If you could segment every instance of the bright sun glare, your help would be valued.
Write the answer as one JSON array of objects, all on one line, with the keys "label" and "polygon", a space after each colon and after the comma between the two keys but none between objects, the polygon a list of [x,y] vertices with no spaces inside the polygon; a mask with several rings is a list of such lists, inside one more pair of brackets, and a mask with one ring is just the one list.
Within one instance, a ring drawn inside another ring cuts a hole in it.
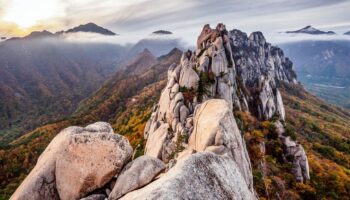
[{"label": "bright sun glare", "polygon": [[59,3],[57,0],[11,0],[9,5],[5,12],[5,16],[3,18],[4,21],[12,22],[16,24],[22,28],[28,28],[38,24],[39,22],[55,17],[63,15],[64,11],[63,7]]}]

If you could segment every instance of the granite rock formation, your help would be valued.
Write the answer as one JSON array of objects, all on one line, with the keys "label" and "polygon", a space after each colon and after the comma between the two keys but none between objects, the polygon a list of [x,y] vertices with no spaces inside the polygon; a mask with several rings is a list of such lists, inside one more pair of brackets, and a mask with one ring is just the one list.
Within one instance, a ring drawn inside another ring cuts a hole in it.
[{"label": "granite rock formation", "polygon": [[285,57],[282,50],[267,43],[261,32],[255,32],[248,36],[239,30],[227,31],[225,25],[220,23],[214,30],[209,25],[205,25],[197,41],[197,48],[195,52],[188,51],[184,52],[179,65],[171,65],[168,71],[167,84],[161,93],[159,101],[154,107],[144,130],[145,146],[145,155],[130,161],[132,150],[125,138],[114,133],[109,124],[100,122],[84,127],[71,127],[64,130],[54,139],[39,159],[38,164],[12,197],[12,199],[24,199],[24,195],[30,194],[33,199],[98,199],[107,198],[111,200],[120,199],[253,199],[258,199],[254,190],[252,168],[244,139],[237,125],[233,111],[246,111],[252,113],[259,120],[274,120],[278,138],[284,145],[284,157],[292,158],[293,172],[297,181],[303,181],[310,178],[307,157],[302,146],[290,138],[283,135],[285,114],[282,97],[278,89],[279,83],[298,84],[290,60]]},{"label": "granite rock formation", "polygon": [[98,122],[84,128],[80,127],[70,127],[63,130],[58,134],[41,155],[35,167],[22,183],[10,199],[16,200],[35,199],[60,199],[64,200],[79,199],[94,190],[101,187],[112,179],[112,177],[119,173],[132,155],[132,149],[127,139],[113,133],[113,130],[108,123]]},{"label": "granite rock formation", "polygon": [[[238,128],[236,128],[234,117],[222,117],[230,111],[248,111],[261,120],[275,120],[283,126],[285,118],[285,111],[282,98],[277,86],[281,83],[298,84],[292,62],[284,55],[282,50],[268,43],[261,32],[253,32],[250,36],[238,30],[227,31],[225,25],[219,23],[215,29],[211,29],[209,25],[205,25],[197,41],[197,48],[195,52],[188,51],[183,53],[180,64],[171,66],[168,71],[168,80],[166,88],[162,92],[159,102],[154,108],[152,115],[145,128],[146,148],[146,154],[152,156],[152,151],[157,148],[157,157],[172,166],[176,162],[177,156],[181,156],[181,151],[211,151],[223,156],[229,153],[238,166],[250,189],[252,190],[252,178],[249,158],[244,141]],[[281,134],[280,140],[285,146],[285,156],[290,155],[294,156],[293,169],[297,181],[309,180],[307,158],[302,146]],[[215,100],[210,99],[224,99],[227,103],[227,108],[221,103],[216,105]],[[210,110],[203,118],[199,115],[203,110]],[[159,135],[161,135],[162,146],[156,145]]]}]

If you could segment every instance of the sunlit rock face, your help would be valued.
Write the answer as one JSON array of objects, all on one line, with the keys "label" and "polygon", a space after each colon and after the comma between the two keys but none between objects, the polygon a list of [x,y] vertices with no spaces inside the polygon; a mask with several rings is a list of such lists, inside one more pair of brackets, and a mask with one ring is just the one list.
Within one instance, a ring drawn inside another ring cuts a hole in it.
[{"label": "sunlit rock face", "polygon": [[53,139],[49,145],[41,155],[35,167],[22,183],[10,199],[16,200],[19,199],[60,199],[64,200],[79,199],[94,190],[101,187],[108,182],[117,174],[121,171],[124,165],[132,157],[132,149],[127,139],[114,133],[112,128],[108,123],[98,122],[84,128],[80,127],[70,127],[63,130]]},{"label": "sunlit rock face", "polygon": [[212,99],[206,101],[198,106],[197,107],[194,116],[194,127],[189,140],[189,147],[197,152],[206,151],[212,152],[221,155],[227,155],[236,163],[239,170],[248,186],[253,187],[253,182],[252,171],[249,158],[245,144],[238,128],[233,114],[227,101],[219,99]]}]

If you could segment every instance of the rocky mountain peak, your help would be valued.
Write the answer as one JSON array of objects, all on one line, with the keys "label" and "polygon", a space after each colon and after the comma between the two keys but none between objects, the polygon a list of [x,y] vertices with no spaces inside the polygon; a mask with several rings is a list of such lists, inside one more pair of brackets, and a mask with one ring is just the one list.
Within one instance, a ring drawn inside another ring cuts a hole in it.
[{"label": "rocky mountain peak", "polygon": [[34,31],[32,32],[28,35],[23,38],[30,39],[39,38],[50,37],[54,35],[54,34],[46,30],[42,30],[44,31]]},{"label": "rocky mountain peak", "polygon": [[153,57],[153,55],[150,50],[149,51],[146,47],[143,52],[142,53],[142,54],[147,55],[152,55]]},{"label": "rocky mountain peak", "polygon": [[154,31],[153,34],[160,35],[169,35],[174,34],[172,32],[165,30],[157,30],[159,31]]},{"label": "rocky mountain peak", "polygon": [[114,76],[114,81],[123,78],[128,74],[129,76],[130,74],[137,75],[141,74],[144,72],[150,67],[154,64],[156,63],[157,59],[147,48],[142,51],[142,52],[135,56],[136,57],[132,59],[123,65],[119,71],[119,73],[116,73]]},{"label": "rocky mountain peak", "polygon": [[[284,147],[281,157],[289,157],[296,180],[301,182],[310,178],[307,157],[302,146],[285,134],[285,111],[282,98],[278,88],[279,83],[297,84],[291,61],[285,57],[282,50],[268,43],[261,32],[254,32],[250,36],[238,30],[228,31],[223,23],[219,23],[214,30],[206,24],[198,37],[196,51],[183,51],[179,64],[170,64],[167,74],[167,83],[160,95],[159,101],[153,108],[149,119],[144,128],[144,138],[146,142],[144,150],[145,155],[129,161],[132,154],[129,143],[121,136],[113,134],[113,130],[109,124],[100,122],[84,127],[70,127],[59,133],[42,155],[36,167],[17,190],[13,198],[20,197],[26,194],[39,198],[52,199],[59,197],[63,199],[81,198],[92,199],[102,198],[117,199],[257,199],[254,188],[252,167],[246,144],[236,120],[234,113],[242,111],[253,114],[259,121],[271,120],[277,133],[277,137]],[[78,170],[83,163],[88,163],[83,170]],[[175,49],[167,57],[180,52]],[[101,159],[104,155],[107,159]],[[80,182],[75,180],[85,180]]]},{"label": "rocky mountain peak", "polygon": [[284,153],[295,157],[295,176],[298,181],[309,179],[308,163],[304,149],[289,137],[283,137],[285,113],[281,95],[277,86],[281,82],[292,84],[297,84],[296,77],[292,67],[292,62],[284,56],[283,51],[279,48],[267,43],[265,38],[261,32],[254,32],[250,36],[238,30],[227,31],[225,25],[220,23],[213,30],[209,25],[205,25],[197,40],[197,48],[195,52],[187,51],[183,53],[180,64],[171,66],[168,71],[168,82],[160,97],[159,103],[154,107],[154,111],[145,128],[145,137],[147,141],[145,149],[146,155],[156,157],[167,163],[170,167],[185,157],[189,159],[196,152],[213,152],[214,154],[227,156],[236,163],[242,178],[240,187],[247,187],[253,192],[252,170],[244,141],[231,111],[249,111],[261,120],[270,120],[277,117],[277,125],[281,124],[280,131],[280,139],[285,145],[287,149],[294,149]]},{"label": "rocky mountain peak", "polygon": [[81,25],[78,26],[67,30],[68,31],[63,31],[66,33],[86,32],[92,33],[96,33],[106,35],[110,35],[112,36],[117,34],[109,30],[90,22],[90,23],[85,24]]},{"label": "rocky mountain peak", "polygon": [[254,32],[250,34],[249,38],[252,42],[253,41],[261,46],[264,46],[266,42],[266,40],[262,32],[258,31],[259,32]]}]

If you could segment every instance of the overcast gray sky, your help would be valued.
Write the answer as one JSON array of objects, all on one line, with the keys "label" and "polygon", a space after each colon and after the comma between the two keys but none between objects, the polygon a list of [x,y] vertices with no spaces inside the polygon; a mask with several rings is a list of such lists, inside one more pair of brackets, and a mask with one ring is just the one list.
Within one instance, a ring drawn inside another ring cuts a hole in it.
[{"label": "overcast gray sky", "polygon": [[214,26],[219,22],[224,22],[229,29],[237,28],[246,32],[261,31],[269,38],[274,38],[278,32],[301,28],[307,25],[311,25],[322,30],[333,30],[339,33],[350,31],[350,0],[214,0],[122,0],[17,0],[0,0],[0,35],[22,35],[34,30],[48,29],[53,32],[88,22],[94,22],[122,35],[135,36],[145,35],[159,29],[166,29],[184,37],[188,41],[195,39],[204,24],[208,23]]}]

